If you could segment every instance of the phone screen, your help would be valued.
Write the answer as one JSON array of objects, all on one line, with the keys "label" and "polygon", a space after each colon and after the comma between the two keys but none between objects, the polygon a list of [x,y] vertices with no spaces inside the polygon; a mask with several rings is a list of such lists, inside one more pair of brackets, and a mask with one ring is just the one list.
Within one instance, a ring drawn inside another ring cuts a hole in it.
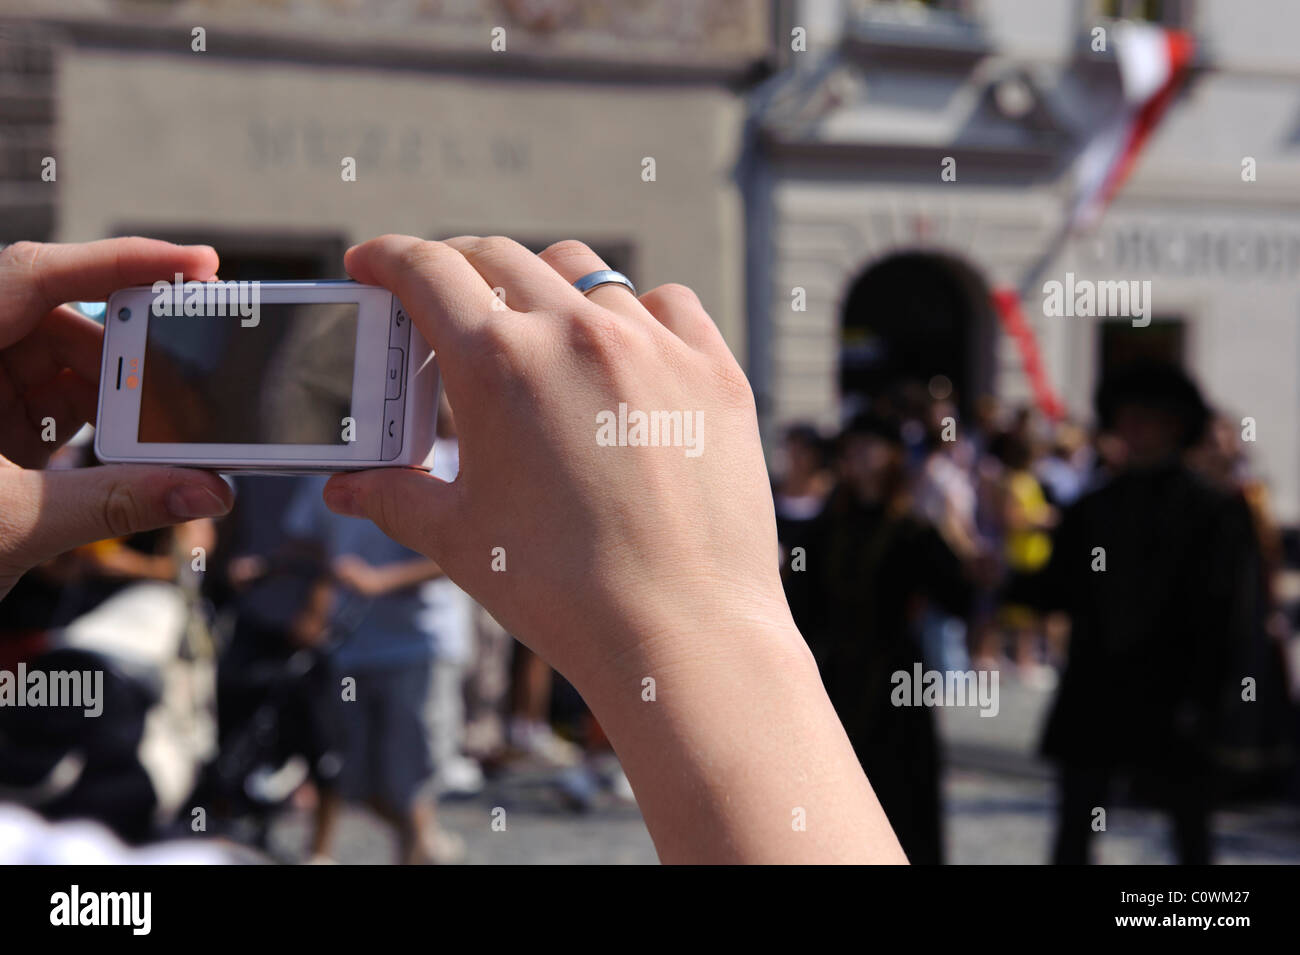
[{"label": "phone screen", "polygon": [[240,316],[149,316],[142,381],[138,441],[144,443],[313,444],[344,445],[344,418],[351,416],[359,305],[355,303],[262,303],[256,325],[243,326]]}]

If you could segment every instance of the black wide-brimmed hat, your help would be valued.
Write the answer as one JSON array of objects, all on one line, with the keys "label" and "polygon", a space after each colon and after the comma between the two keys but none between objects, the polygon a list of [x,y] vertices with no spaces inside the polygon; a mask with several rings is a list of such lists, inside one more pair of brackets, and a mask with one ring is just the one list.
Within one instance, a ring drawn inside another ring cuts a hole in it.
[{"label": "black wide-brimmed hat", "polygon": [[1094,401],[1097,416],[1103,429],[1111,429],[1121,408],[1135,406],[1163,411],[1175,416],[1182,424],[1181,446],[1189,447],[1199,442],[1211,418],[1211,411],[1196,384],[1182,368],[1171,363],[1153,360],[1139,360],[1121,366],[1106,375],[1098,386]]}]

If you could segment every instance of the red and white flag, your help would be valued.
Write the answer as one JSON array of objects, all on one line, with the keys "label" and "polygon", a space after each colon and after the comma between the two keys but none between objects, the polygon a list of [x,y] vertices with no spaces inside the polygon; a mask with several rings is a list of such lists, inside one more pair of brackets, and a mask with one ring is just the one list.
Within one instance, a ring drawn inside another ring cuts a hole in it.
[{"label": "red and white flag", "polygon": [[[1075,197],[1056,242],[1051,243],[1039,265],[1051,259],[1068,236],[1094,227],[1129,175],[1141,152],[1189,70],[1195,44],[1189,34],[1148,24],[1124,21],[1115,26],[1116,53],[1122,89],[1122,106],[1104,129],[1086,145],[1077,162]],[[1060,419],[1065,407],[1053,388],[1044,367],[1031,324],[1025,319],[1018,289],[1001,287],[992,293],[993,306],[1006,333],[1015,341],[1037,405],[1049,418]],[[1037,267],[1029,275],[1037,276]]]},{"label": "red and white flag", "polygon": [[1093,227],[1131,172],[1141,151],[1188,72],[1195,45],[1190,34],[1149,24],[1124,21],[1115,26],[1115,47],[1122,88],[1123,105],[1112,121],[1085,148],[1078,161],[1075,198],[1068,220],[1070,233],[1082,231]]},{"label": "red and white flag", "polygon": [[1032,327],[1023,313],[1019,293],[1013,288],[1003,288],[993,289],[992,301],[1004,331],[1014,340],[1021,357],[1023,370],[1029,383],[1036,405],[1052,421],[1060,420],[1065,415],[1065,406],[1053,388],[1045,370]]}]

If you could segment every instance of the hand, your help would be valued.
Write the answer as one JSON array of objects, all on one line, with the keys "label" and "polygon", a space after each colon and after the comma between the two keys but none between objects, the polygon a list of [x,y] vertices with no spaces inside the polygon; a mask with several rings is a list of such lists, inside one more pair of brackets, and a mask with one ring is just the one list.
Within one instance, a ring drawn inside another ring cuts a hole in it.
[{"label": "hand", "polygon": [[355,555],[342,555],[332,562],[331,569],[336,582],[345,588],[363,597],[375,597],[385,592],[386,584],[380,571]]},{"label": "hand", "polygon": [[[623,761],[656,844],[666,860],[903,860],[820,683],[813,660],[791,619],[780,582],[775,522],[751,388],[715,326],[691,290],[670,284],[635,297],[625,288],[603,287],[584,297],[570,283],[605,264],[581,243],[559,243],[537,256],[508,239],[464,237],[438,243],[388,235],[350,250],[344,262],[354,279],[392,289],[435,350],[460,435],[460,474],[451,484],[418,470],[386,470],[337,475],[326,485],[325,502],[336,512],[372,518],[393,539],[430,557],[511,631],[573,681],[601,722]],[[625,404],[630,411],[678,413],[694,427],[665,446],[607,446],[598,439],[598,423]],[[816,835],[791,830],[795,806],[822,817]],[[653,679],[658,702],[647,703],[645,679]]]},{"label": "hand", "polygon": [[[737,615],[769,627],[791,622],[779,579],[778,544],[750,387],[710,318],[689,289],[667,285],[635,299],[627,290],[605,287],[584,299],[570,280],[604,265],[584,245],[560,244],[537,256],[507,239],[461,238],[443,244],[387,236],[349,251],[345,264],[355,279],[392,288],[436,350],[460,434],[460,479],[448,485],[419,470],[387,470],[336,476],[327,484],[326,503],[338,512],[369,515],[392,538],[431,557],[502,622],[567,675],[603,671],[616,661],[640,675],[648,663],[648,646],[687,620],[699,640]],[[702,420],[700,455],[689,456],[685,447],[603,447],[597,443],[597,412],[617,410],[621,401],[633,409],[680,412]],[[508,310],[493,309],[493,287],[503,287]]]},{"label": "hand", "polygon": [[[209,247],[183,247],[152,240],[129,238],[68,245],[17,243],[0,251],[0,502],[0,599],[29,568],[78,545],[229,511],[233,494],[217,476],[203,472],[161,467],[113,466],[61,471],[41,471],[53,453],[86,422],[95,420],[103,328],[62,303],[101,300],[119,288],[172,279],[177,271],[199,281],[216,277],[217,254]],[[53,419],[57,441],[42,441],[44,419]]]}]

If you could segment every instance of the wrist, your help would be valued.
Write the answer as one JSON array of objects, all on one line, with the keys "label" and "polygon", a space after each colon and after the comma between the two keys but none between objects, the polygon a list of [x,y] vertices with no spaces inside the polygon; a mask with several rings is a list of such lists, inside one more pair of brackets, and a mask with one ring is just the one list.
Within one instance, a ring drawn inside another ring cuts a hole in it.
[{"label": "wrist", "polygon": [[[774,600],[745,602],[742,606],[691,606],[622,614],[618,628],[596,626],[590,636],[576,642],[577,646],[606,648],[603,655],[577,662],[565,672],[594,709],[597,698],[615,708],[640,701],[643,692],[669,680],[688,685],[726,679],[760,665],[781,669],[816,669],[807,645],[794,623],[783,595]],[[618,639],[610,639],[613,633],[620,631]],[[629,687],[637,692],[629,699]]]},{"label": "wrist", "polygon": [[[731,632],[701,634],[698,628],[679,634],[671,652],[660,652],[639,679],[631,671],[581,690],[618,754],[663,862],[898,861],[902,858],[886,822],[881,826],[874,796],[822,686],[817,667],[799,632],[790,622],[756,622],[737,615]],[[815,829],[792,825],[793,819],[815,818]]]}]

